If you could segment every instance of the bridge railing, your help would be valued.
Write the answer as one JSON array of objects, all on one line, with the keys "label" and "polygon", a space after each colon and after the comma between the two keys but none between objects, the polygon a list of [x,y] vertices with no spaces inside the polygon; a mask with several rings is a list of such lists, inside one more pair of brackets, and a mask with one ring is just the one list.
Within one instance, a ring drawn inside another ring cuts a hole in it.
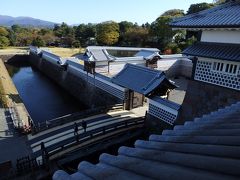
[{"label": "bridge railing", "polygon": [[92,109],[83,110],[83,111],[71,114],[65,115],[60,117],[45,121],[41,123],[34,124],[34,125],[32,128],[32,133],[35,134],[44,131],[48,129],[62,125],[68,123],[84,118],[95,115],[101,113],[108,112],[106,111],[111,110],[112,106],[107,106],[109,107],[100,107]]},{"label": "bridge railing", "polygon": [[[97,128],[98,124],[95,125],[96,127],[95,129],[88,131],[78,135],[79,136],[73,136],[68,138],[64,140],[46,147],[47,153],[48,151],[49,156],[51,156],[63,150],[73,146],[79,143],[85,142],[86,141],[103,135],[109,133],[113,132],[117,130],[126,128],[133,127],[139,125],[143,125],[145,120],[145,117],[140,117],[136,118],[133,118],[119,122],[118,122],[108,125],[100,127],[98,127]],[[42,153],[41,150],[34,152],[34,156],[37,157],[41,156]],[[41,147],[41,144],[36,145],[40,147]]]}]

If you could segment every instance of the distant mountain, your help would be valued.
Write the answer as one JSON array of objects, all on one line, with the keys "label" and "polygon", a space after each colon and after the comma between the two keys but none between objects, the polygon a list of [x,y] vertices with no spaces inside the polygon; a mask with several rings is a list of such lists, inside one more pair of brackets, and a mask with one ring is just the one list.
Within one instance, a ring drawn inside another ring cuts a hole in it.
[{"label": "distant mountain", "polygon": [[54,27],[55,23],[56,25],[57,23],[46,21],[29,17],[14,17],[2,15],[0,15],[0,26],[7,26],[9,27],[16,24],[17,25],[28,27],[47,27],[51,28]]}]

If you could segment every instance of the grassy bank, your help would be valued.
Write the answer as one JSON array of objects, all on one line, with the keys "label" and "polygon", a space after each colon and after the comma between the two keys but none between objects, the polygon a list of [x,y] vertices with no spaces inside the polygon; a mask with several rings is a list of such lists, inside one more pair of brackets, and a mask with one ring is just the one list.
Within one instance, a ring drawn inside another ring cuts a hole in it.
[{"label": "grassy bank", "polygon": [[0,89],[1,101],[4,106],[7,107],[11,106],[13,103],[14,102],[21,102],[19,97],[18,92],[15,86],[12,81],[11,77],[10,77],[8,72],[2,60],[0,58]]},{"label": "grassy bank", "polygon": [[4,107],[8,107],[8,101],[5,94],[1,79],[0,80],[0,104]]},{"label": "grassy bank", "polygon": [[3,54],[23,54],[27,53],[29,48],[27,47],[6,47],[8,48],[0,49],[0,55]]},{"label": "grassy bank", "polygon": [[75,56],[79,54],[84,52],[86,50],[83,48],[64,48],[54,47],[50,47],[52,48],[47,48],[55,54],[62,57],[70,57]]},{"label": "grassy bank", "polygon": [[[69,48],[53,47],[43,47],[43,49],[48,49],[55,54],[62,57],[70,57],[80,54],[78,53],[82,53],[86,50],[83,48]],[[29,47],[7,47],[9,48],[1,49],[0,50],[0,55],[3,54],[7,55],[8,54],[24,54],[28,53]]]}]

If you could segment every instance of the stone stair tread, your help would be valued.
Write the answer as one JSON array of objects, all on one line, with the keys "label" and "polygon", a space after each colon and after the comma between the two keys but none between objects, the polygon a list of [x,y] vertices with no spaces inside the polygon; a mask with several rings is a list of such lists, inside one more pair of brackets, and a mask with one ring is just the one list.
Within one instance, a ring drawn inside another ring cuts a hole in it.
[{"label": "stone stair tread", "polygon": [[84,161],[80,163],[78,167],[78,172],[79,172],[93,179],[98,179],[113,180],[111,179],[117,180],[121,180],[125,178],[125,179],[127,178],[135,180],[147,180],[151,178],[144,177],[134,173],[118,168],[100,163],[99,163],[96,165],[94,165],[88,162]]},{"label": "stone stair tread", "polygon": [[[211,121],[212,122],[217,122],[215,123],[220,122],[220,123],[224,122],[228,123],[233,122],[238,122],[239,124],[240,120],[239,116],[237,117],[223,117],[225,118],[221,117],[223,118],[211,117],[207,118],[195,119],[194,122],[199,122],[199,121],[203,122],[207,122]],[[225,120],[228,119],[228,121]]]},{"label": "stone stair tread", "polygon": [[57,179],[72,180],[80,180],[78,179],[87,180],[93,180],[93,179],[89,177],[84,175],[84,174],[78,172],[71,175],[70,175],[64,171],[63,170],[59,170],[55,172],[53,176],[53,179]]},{"label": "stone stair tread", "polygon": [[118,154],[137,158],[146,160],[157,161],[165,163],[169,163],[173,164],[180,165],[187,167],[195,168],[204,170],[213,171],[220,173],[232,175],[237,176],[235,175],[240,175],[239,168],[240,170],[240,161],[232,159],[216,157],[199,155],[183,153],[175,152],[161,151],[144,149],[136,148],[124,147],[124,146],[120,148],[119,149]]},{"label": "stone stair tread", "polygon": [[79,172],[72,174],[71,177],[73,180],[80,180],[78,179],[85,180],[94,180],[88,176],[85,175]]},{"label": "stone stair tread", "polygon": [[183,124],[186,125],[197,124],[201,125],[205,124],[203,125],[208,124],[214,125],[219,124],[239,124],[240,121],[239,120],[237,121],[234,122],[234,121],[229,122],[231,121],[224,121],[220,122],[212,121],[196,121],[198,122],[194,121],[187,121]]},{"label": "stone stair tread", "polygon": [[176,125],[174,128],[174,130],[189,129],[200,129],[198,130],[207,129],[240,129],[240,123],[236,123],[222,124],[197,124],[191,123],[193,124],[180,125]]},{"label": "stone stair tread", "polygon": [[199,135],[207,136],[216,135],[214,136],[218,135],[235,136],[239,136],[240,134],[240,129],[211,129],[203,130],[187,129],[182,129],[178,130],[164,130],[162,133],[162,135],[184,135],[186,136]]},{"label": "stone stair tread", "polygon": [[160,142],[153,141],[149,141],[137,140],[135,143],[135,147],[138,148],[148,149],[159,150],[163,150],[177,152],[187,153],[203,155],[215,156],[222,157],[235,158],[239,159],[240,157],[240,147],[238,146],[231,146],[217,145],[201,144],[181,143]]},{"label": "stone stair tread", "polygon": [[122,169],[139,174],[143,176],[147,176],[154,179],[178,179],[182,178],[183,179],[228,179],[234,179],[233,177],[217,173],[210,172],[192,168],[165,163],[154,161],[139,159],[134,157],[130,157],[122,155],[115,156],[107,154],[102,154],[99,159],[101,163],[103,163]]},{"label": "stone stair tread", "polygon": [[240,146],[240,136],[200,136],[177,136],[159,135],[151,135],[149,138],[150,141],[167,142],[185,143],[202,144],[223,145],[230,146]]}]

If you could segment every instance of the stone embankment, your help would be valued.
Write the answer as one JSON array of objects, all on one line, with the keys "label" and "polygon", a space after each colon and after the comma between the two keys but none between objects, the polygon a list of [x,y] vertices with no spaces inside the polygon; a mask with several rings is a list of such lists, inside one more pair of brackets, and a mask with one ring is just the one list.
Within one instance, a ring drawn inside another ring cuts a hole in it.
[{"label": "stone embankment", "polygon": [[30,117],[29,114],[26,109],[13,82],[6,68],[2,59],[0,59],[0,93],[2,105],[7,108],[9,108],[13,121],[14,125],[18,127],[27,127],[29,126],[28,119]]}]

